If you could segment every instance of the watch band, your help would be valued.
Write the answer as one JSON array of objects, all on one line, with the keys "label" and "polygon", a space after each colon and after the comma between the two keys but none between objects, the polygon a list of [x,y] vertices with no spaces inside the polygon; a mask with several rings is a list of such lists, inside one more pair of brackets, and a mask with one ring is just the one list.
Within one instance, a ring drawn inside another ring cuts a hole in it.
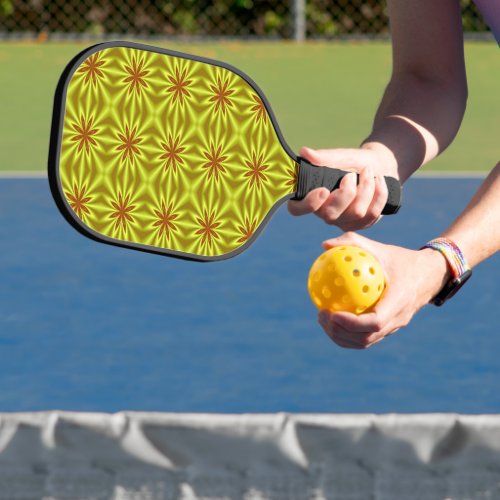
[{"label": "watch band", "polygon": [[436,238],[425,244],[422,248],[430,248],[440,252],[445,258],[452,273],[452,277],[439,293],[430,301],[435,305],[439,306],[454,295],[472,275],[472,271],[459,247],[451,240],[447,238]]}]

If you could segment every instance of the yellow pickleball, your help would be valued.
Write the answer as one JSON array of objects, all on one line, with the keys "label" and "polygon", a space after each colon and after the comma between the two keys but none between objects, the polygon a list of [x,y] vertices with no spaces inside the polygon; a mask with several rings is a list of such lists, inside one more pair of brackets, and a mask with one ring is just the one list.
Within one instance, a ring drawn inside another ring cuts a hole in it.
[{"label": "yellow pickleball", "polygon": [[340,246],[329,249],[317,258],[310,270],[308,280],[308,290],[314,304],[320,309],[325,309],[332,312],[347,311],[357,314],[368,312],[377,302],[385,289],[385,279],[382,267],[375,257],[365,250],[355,246]]}]

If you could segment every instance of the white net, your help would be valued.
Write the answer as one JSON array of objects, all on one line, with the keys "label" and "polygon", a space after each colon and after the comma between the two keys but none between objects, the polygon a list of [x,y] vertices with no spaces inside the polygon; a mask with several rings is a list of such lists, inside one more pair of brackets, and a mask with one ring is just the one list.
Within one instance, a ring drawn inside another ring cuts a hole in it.
[{"label": "white net", "polygon": [[307,415],[272,414],[262,415],[127,413],[109,414],[42,412],[43,413],[0,414],[0,500],[195,500],[236,499],[251,500],[500,500],[500,415],[473,416],[444,414],[400,415],[337,414]]}]

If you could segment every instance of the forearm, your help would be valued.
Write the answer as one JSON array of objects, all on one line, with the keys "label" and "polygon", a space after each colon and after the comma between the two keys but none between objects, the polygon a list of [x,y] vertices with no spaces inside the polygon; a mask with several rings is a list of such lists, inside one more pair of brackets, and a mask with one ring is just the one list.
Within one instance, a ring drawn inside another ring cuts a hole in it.
[{"label": "forearm", "polygon": [[449,145],[459,129],[465,109],[467,91],[465,82],[428,81],[416,75],[406,73],[393,76],[387,88],[375,118],[372,132],[363,144],[363,148],[378,150],[390,166],[391,171],[403,182],[418,168],[435,157]]},{"label": "forearm", "polygon": [[471,267],[476,265],[500,250],[500,161],[489,174],[463,212],[441,236],[452,239],[460,247]]},{"label": "forearm", "polygon": [[[441,235],[452,240],[461,250],[470,266],[473,267],[500,250],[500,164],[499,162],[482,184],[468,205],[460,215]],[[421,267],[426,271],[422,276],[421,291],[424,301],[427,302],[437,294],[452,276],[451,271],[445,259],[441,253],[431,249],[427,248],[420,251],[424,261]]]},{"label": "forearm", "polygon": [[467,92],[460,4],[458,0],[414,0],[410,1],[388,0],[387,5],[391,28],[393,69],[391,78],[377,112],[371,134],[364,142],[363,147],[379,151],[384,162],[404,181],[420,166],[433,158],[447,147],[456,135],[465,110]]}]

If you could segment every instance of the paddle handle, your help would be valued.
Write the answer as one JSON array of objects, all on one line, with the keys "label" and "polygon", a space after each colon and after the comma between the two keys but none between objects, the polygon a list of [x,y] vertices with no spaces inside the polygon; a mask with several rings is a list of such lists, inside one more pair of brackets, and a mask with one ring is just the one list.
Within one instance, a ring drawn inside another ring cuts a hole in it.
[{"label": "paddle handle", "polygon": [[[294,200],[302,200],[311,190],[321,187],[325,187],[331,191],[338,188],[343,177],[349,173],[339,169],[323,166],[316,166],[304,159],[299,157],[298,160],[299,165],[297,189]],[[387,202],[382,212],[383,215],[395,214],[399,209],[401,205],[402,193],[402,188],[399,182],[395,177],[384,176],[388,190],[388,197]],[[357,182],[359,182],[359,174],[357,174]]]}]

